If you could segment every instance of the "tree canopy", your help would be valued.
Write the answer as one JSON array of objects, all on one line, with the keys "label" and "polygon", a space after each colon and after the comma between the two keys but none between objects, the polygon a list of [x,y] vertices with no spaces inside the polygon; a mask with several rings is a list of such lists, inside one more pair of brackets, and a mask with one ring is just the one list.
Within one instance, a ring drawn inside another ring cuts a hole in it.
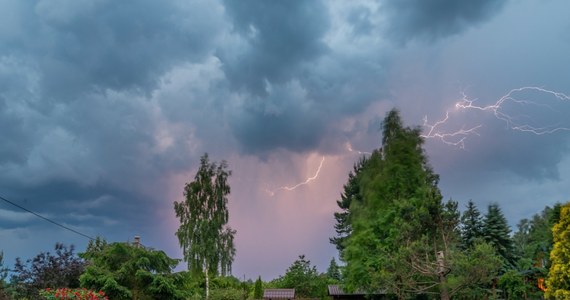
[{"label": "tree canopy", "polygon": [[124,300],[131,299],[186,299],[187,294],[177,287],[182,284],[182,278],[172,273],[172,269],[177,265],[179,261],[168,257],[164,252],[150,249],[126,243],[114,243],[108,244],[103,240],[99,239],[95,242],[91,241],[86,252],[80,255],[90,262],[84,273],[80,277],[81,286],[92,290],[102,290],[112,299]]},{"label": "tree canopy", "polygon": [[209,278],[218,274],[226,275],[231,273],[231,267],[235,256],[234,237],[236,231],[227,226],[229,215],[227,207],[228,197],[230,193],[230,187],[227,181],[231,174],[227,162],[223,161],[219,163],[210,162],[208,155],[204,154],[200,160],[200,166],[193,180],[184,186],[184,201],[174,203],[175,212],[180,222],[180,226],[176,233],[179,243],[182,248],[184,259],[188,265],[188,269],[192,272],[204,272],[206,279],[206,298],[209,294]]},{"label": "tree canopy", "polygon": [[[352,232],[346,242],[346,247],[342,253],[342,258],[347,264],[345,270],[346,287],[350,290],[362,289],[370,291],[387,290],[402,297],[408,296],[412,288],[418,288],[418,294],[429,289],[417,283],[426,282],[425,276],[413,268],[413,260],[421,255],[427,255],[432,263],[436,260],[436,252],[428,245],[431,241],[440,240],[440,234],[444,227],[445,219],[441,194],[437,186],[439,178],[432,170],[422,147],[423,143],[419,128],[404,127],[403,123],[397,110],[390,110],[383,122],[381,148],[373,152],[357,175],[362,201],[354,201],[350,204]],[[437,277],[437,273],[428,276]]]},{"label": "tree canopy", "polygon": [[550,257],[551,265],[547,280],[547,287],[548,289],[546,295],[548,299],[570,299],[570,202],[561,207],[560,211],[559,220],[552,229],[554,244],[552,251],[550,253]]},{"label": "tree canopy", "polygon": [[56,253],[46,252],[41,252],[32,259],[28,259],[24,262],[18,257],[14,266],[14,271],[11,280],[12,289],[13,293],[19,297],[25,297],[33,299],[37,297],[39,290],[47,288],[60,287],[66,287],[75,288],[80,286],[79,277],[83,272],[86,264],[84,260],[79,257],[74,253],[75,247],[72,245],[69,247],[61,243],[56,243],[54,249]]}]

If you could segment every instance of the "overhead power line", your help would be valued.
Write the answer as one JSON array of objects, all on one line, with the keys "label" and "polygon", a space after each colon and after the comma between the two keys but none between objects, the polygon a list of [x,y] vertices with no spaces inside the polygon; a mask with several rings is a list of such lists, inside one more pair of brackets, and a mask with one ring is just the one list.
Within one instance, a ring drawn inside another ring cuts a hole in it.
[{"label": "overhead power line", "polygon": [[37,213],[26,208],[7,199],[1,196],[0,195],[0,199],[14,206],[34,215],[42,219],[55,225],[65,229],[74,233],[82,236],[91,240],[95,240],[94,238],[87,235],[57,222],[52,220]]}]

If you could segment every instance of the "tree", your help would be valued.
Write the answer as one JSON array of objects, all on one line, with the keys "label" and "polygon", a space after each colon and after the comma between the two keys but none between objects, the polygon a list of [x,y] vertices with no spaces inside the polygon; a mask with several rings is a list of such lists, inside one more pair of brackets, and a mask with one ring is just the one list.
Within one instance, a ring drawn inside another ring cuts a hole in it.
[{"label": "tree", "polygon": [[546,298],[551,299],[570,299],[570,202],[560,207],[559,221],[554,225],[552,229],[554,244],[553,248],[550,254],[551,265],[546,283],[547,287]]},{"label": "tree", "polygon": [[[372,153],[363,169],[359,171],[358,181],[362,201],[353,201],[350,206],[352,232],[345,243],[346,247],[342,253],[342,259],[347,263],[343,273],[348,291],[360,289],[371,293],[382,289],[395,294],[402,298],[406,298],[411,294],[432,293],[434,288],[439,287],[442,295],[446,294],[444,285],[439,282],[440,275],[436,268],[429,271],[430,276],[418,271],[418,257],[427,255],[427,260],[422,261],[422,265],[432,265],[438,261],[438,252],[446,247],[443,239],[451,238],[456,229],[447,230],[441,194],[437,185],[440,178],[433,171],[422,148],[423,142],[420,128],[404,127],[397,110],[388,111],[383,123],[382,147]],[[420,286],[420,282],[426,282],[426,276],[435,277],[436,285]]]},{"label": "tree", "polygon": [[362,198],[360,194],[360,187],[358,181],[358,175],[365,165],[367,160],[364,156],[353,166],[353,170],[349,173],[347,182],[344,186],[344,191],[341,195],[341,199],[337,200],[337,204],[341,210],[340,212],[335,212],[334,215],[336,222],[334,226],[337,235],[329,240],[334,245],[341,254],[340,255],[342,258],[342,252],[345,247],[345,241],[350,236],[352,229],[350,219],[350,206],[353,201],[362,201]]},{"label": "tree", "polygon": [[4,255],[3,251],[0,251],[0,299],[6,299],[6,296],[4,291],[5,287],[5,279],[7,278],[8,274],[8,268],[5,267],[3,257],[4,259]]},{"label": "tree", "polygon": [[204,154],[200,160],[200,166],[192,182],[186,184],[184,190],[185,201],[174,202],[174,209],[181,224],[176,234],[183,251],[184,259],[188,265],[188,269],[192,272],[203,272],[206,280],[206,298],[209,298],[209,278],[218,274],[225,275],[231,273],[231,266],[235,255],[234,238],[236,231],[227,226],[229,215],[227,207],[228,197],[230,193],[230,187],[227,182],[231,172],[228,168],[227,162],[223,161],[219,164],[209,161],[208,155]]},{"label": "tree", "polygon": [[527,284],[526,286],[524,275],[516,270],[512,269],[501,275],[499,279],[498,286],[503,292],[506,299],[527,299],[526,295],[527,291]]},{"label": "tree", "polygon": [[36,298],[40,289],[51,288],[65,287],[74,288],[79,287],[79,276],[83,273],[85,266],[85,261],[78,257],[74,253],[74,245],[68,247],[61,243],[56,243],[55,248],[55,255],[48,252],[42,252],[34,257],[23,262],[20,258],[16,258],[16,262],[14,268],[14,273],[11,279],[11,283],[15,292],[19,297]]},{"label": "tree", "polygon": [[[531,219],[521,219],[517,225],[517,230],[513,236],[513,242],[517,259],[516,263],[516,267],[519,277],[524,277],[523,280],[518,280],[513,274],[509,274],[504,280],[502,275],[500,281],[508,283],[508,287],[500,287],[505,290],[516,291],[524,291],[524,298],[540,298],[543,294],[543,283],[550,267],[549,255],[553,247],[553,243],[552,228],[559,219],[560,208],[560,204],[556,204],[553,208],[547,206],[539,213],[535,214]],[[519,286],[514,285],[518,283],[523,285]]]},{"label": "tree", "polygon": [[484,218],[483,227],[483,236],[486,241],[494,247],[497,252],[504,260],[504,264],[507,269],[515,265],[515,259],[513,242],[510,236],[511,231],[506,219],[499,206],[497,203],[493,203],[488,206],[488,211]]},{"label": "tree", "polygon": [[295,296],[299,298],[319,298],[326,295],[326,279],[320,276],[317,271],[315,266],[311,266],[310,261],[305,259],[305,255],[300,255],[298,259],[288,268],[284,276],[280,279],[278,284],[280,288],[295,288]]},{"label": "tree", "polygon": [[341,273],[340,268],[333,257],[330,262],[329,266],[327,269],[326,274],[329,279],[331,279],[332,282],[337,282],[337,283],[341,281]]},{"label": "tree", "polygon": [[81,286],[88,289],[102,290],[112,299],[124,300],[131,299],[145,300],[150,299],[185,299],[188,295],[179,288],[183,283],[183,277],[171,273],[173,268],[178,264],[179,260],[169,258],[164,252],[124,243],[114,243],[108,244],[102,240],[90,241],[87,251],[80,255],[90,263],[80,278]]},{"label": "tree", "polygon": [[246,281],[242,282],[237,278],[232,276],[220,276],[212,279],[211,283],[210,300],[242,300],[247,298],[247,294],[249,293],[248,284]]},{"label": "tree", "polygon": [[501,264],[501,258],[495,252],[494,248],[489,244],[480,239],[475,241],[469,249],[453,252],[453,263],[447,284],[451,295],[457,296],[458,299],[486,299],[491,292],[490,288],[493,280],[496,276]]},{"label": "tree", "polygon": [[254,299],[261,299],[263,296],[263,287],[261,277],[259,276],[255,283],[254,292]]},{"label": "tree", "polygon": [[463,249],[468,249],[472,247],[476,239],[482,238],[483,234],[482,230],[483,228],[483,224],[481,214],[472,200],[469,200],[467,207],[461,218],[461,245]]}]

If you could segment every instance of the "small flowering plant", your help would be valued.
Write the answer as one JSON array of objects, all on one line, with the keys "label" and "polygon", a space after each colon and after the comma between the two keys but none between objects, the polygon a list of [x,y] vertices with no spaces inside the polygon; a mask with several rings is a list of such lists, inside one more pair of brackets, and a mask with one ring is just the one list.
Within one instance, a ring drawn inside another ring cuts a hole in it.
[{"label": "small flowering plant", "polygon": [[48,288],[39,291],[40,299],[51,300],[108,300],[108,298],[103,291],[96,292],[91,290],[84,289],[77,289],[63,288],[53,289]]}]

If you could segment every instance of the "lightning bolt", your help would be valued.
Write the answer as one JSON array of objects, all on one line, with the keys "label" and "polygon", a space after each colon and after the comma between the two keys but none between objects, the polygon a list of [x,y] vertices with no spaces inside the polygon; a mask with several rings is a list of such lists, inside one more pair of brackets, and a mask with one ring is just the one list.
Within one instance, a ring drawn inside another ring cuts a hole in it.
[{"label": "lightning bolt", "polygon": [[323,156],[320,162],[319,166],[314,175],[308,178],[304,181],[300,183],[296,184],[292,186],[283,186],[275,189],[271,191],[272,190],[265,190],[272,196],[274,196],[277,191],[283,190],[288,191],[292,191],[296,189],[301,186],[309,184],[312,181],[316,180],[318,177],[325,161],[325,157]]},{"label": "lightning bolt", "polygon": [[570,127],[562,127],[550,126],[538,127],[518,121],[517,118],[507,113],[504,108],[505,104],[510,102],[521,105],[531,105],[540,106],[552,109],[550,106],[527,100],[522,100],[515,95],[529,91],[533,91],[552,96],[560,101],[570,101],[570,96],[562,93],[535,86],[527,86],[510,90],[508,93],[502,96],[493,104],[485,106],[474,105],[477,99],[471,99],[462,91],[462,99],[456,103],[453,109],[447,110],[444,117],[432,124],[428,124],[427,115],[424,119],[423,125],[426,129],[422,137],[433,139],[438,139],[444,143],[450,145],[457,146],[463,149],[465,148],[465,140],[471,135],[479,135],[476,130],[484,126],[481,124],[467,128],[463,127],[457,131],[447,132],[441,128],[448,122],[451,113],[458,111],[476,110],[486,112],[491,112],[495,118],[505,123],[507,128],[511,130],[535,134],[536,135],[551,134],[560,131],[570,131]]}]

